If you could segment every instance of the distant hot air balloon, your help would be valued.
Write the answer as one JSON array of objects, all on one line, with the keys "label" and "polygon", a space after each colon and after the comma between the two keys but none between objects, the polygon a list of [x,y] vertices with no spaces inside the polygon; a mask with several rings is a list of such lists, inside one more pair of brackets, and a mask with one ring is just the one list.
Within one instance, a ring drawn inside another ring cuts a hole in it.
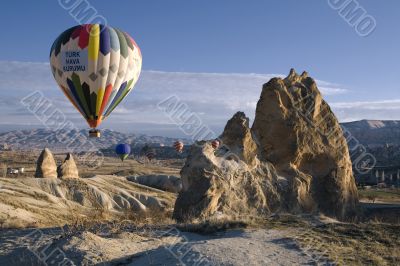
[{"label": "distant hot air balloon", "polygon": [[129,155],[131,151],[131,148],[129,144],[118,144],[115,149],[116,154],[119,156],[122,161],[124,161]]},{"label": "distant hot air balloon", "polygon": [[184,146],[183,142],[179,141],[177,141],[174,143],[174,147],[177,152],[182,153]]},{"label": "distant hot air balloon", "polygon": [[91,136],[100,137],[100,131],[96,129],[104,119],[108,117],[115,108],[127,95],[133,88],[139,77],[142,64],[142,58],[140,50],[138,46],[132,38],[126,33],[117,29],[108,26],[97,24],[86,24],[73,27],[65,31],[56,39],[51,48],[50,55],[50,62],[51,68],[54,78],[65,95],[86,120],[92,129],[89,131]]},{"label": "distant hot air balloon", "polygon": [[149,160],[150,161],[155,158],[156,154],[154,150],[150,150],[146,152],[145,155]]},{"label": "distant hot air balloon", "polygon": [[153,147],[152,149],[149,144],[145,144],[141,150],[141,154],[144,154],[148,159],[150,162],[154,157],[155,159],[156,153],[155,151]]},{"label": "distant hot air balloon", "polygon": [[213,145],[211,146],[215,149],[219,149],[218,148],[220,144],[220,141],[218,139],[214,139],[216,140],[213,140],[211,144]]}]

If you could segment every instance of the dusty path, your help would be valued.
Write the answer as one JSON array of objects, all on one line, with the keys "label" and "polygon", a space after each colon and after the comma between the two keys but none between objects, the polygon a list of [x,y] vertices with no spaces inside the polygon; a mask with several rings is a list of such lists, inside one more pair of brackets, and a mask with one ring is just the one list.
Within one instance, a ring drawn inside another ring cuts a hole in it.
[{"label": "dusty path", "polygon": [[316,265],[316,262],[307,254],[301,251],[293,240],[288,237],[292,234],[288,231],[268,230],[247,230],[243,231],[239,230],[229,231],[213,237],[187,233],[183,234],[185,241],[169,246],[165,246],[140,254],[140,257],[134,258],[129,265],[179,265],[183,264],[188,265]]},{"label": "dusty path", "polygon": [[146,237],[134,233],[124,232],[117,235],[95,234],[86,231],[78,233],[69,237],[60,238],[61,231],[53,230],[10,230],[1,232],[0,241],[0,265],[58,265],[51,262],[64,261],[70,263],[66,265],[190,265],[316,265],[315,260],[308,254],[301,250],[293,239],[294,233],[290,229],[282,230],[263,229],[251,230],[234,230],[211,235],[202,235],[177,231],[174,227],[166,230],[154,232]]},{"label": "dusty path", "polygon": [[304,253],[297,245],[295,241],[291,238],[294,233],[286,230],[269,230],[259,229],[257,230],[247,230],[243,231],[239,230],[229,231],[213,237],[189,233],[184,233],[183,235],[186,241],[181,242],[171,246],[165,246],[140,254],[140,257],[132,259],[132,263],[127,265],[179,265],[183,264],[188,265],[288,265],[316,265],[316,262],[311,255]]}]

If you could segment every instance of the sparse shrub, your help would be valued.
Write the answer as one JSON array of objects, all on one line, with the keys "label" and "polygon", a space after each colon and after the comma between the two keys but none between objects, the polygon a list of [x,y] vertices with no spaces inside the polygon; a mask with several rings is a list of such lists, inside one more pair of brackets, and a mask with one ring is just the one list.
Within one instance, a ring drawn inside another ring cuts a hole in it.
[{"label": "sparse shrub", "polygon": [[376,199],[376,195],[371,195],[373,194],[369,195],[368,194],[367,198],[370,202],[375,203]]}]

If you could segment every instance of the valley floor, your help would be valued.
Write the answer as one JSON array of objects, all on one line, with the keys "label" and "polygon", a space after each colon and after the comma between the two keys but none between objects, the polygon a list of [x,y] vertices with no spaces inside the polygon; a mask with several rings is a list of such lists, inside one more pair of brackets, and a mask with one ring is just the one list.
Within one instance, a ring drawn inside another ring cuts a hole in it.
[{"label": "valley floor", "polygon": [[194,224],[157,224],[152,221],[119,221],[89,224],[78,224],[54,228],[30,229],[1,229],[0,234],[0,265],[203,265],[396,265],[400,259],[398,248],[400,244],[400,225],[379,223],[343,223],[324,217],[286,215],[260,220],[256,223],[252,221],[242,222],[222,221],[206,222]]},{"label": "valley floor", "polygon": [[77,232],[70,235],[64,234],[61,229],[39,229],[19,231],[15,230],[3,231],[0,238],[0,265],[55,265],[54,262],[61,262],[67,265],[93,265],[103,263],[107,265],[255,265],[313,265],[324,260],[300,249],[293,237],[294,233],[289,230],[261,229],[234,230],[207,235],[179,231],[172,227],[161,230],[155,230],[151,232],[124,232],[115,234],[109,233],[95,234],[88,231]]}]

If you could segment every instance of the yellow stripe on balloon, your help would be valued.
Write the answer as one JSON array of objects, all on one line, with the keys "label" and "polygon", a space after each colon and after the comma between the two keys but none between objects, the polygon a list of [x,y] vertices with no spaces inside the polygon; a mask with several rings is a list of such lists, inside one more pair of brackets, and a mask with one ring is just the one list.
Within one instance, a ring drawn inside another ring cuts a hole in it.
[{"label": "yellow stripe on balloon", "polygon": [[91,60],[97,60],[98,56],[100,39],[100,28],[98,24],[93,24],[90,30],[89,42],[88,51],[88,59]]},{"label": "yellow stripe on balloon", "polygon": [[97,91],[96,111],[96,116],[99,116],[99,114],[101,106],[105,91],[105,89],[101,88]]}]

